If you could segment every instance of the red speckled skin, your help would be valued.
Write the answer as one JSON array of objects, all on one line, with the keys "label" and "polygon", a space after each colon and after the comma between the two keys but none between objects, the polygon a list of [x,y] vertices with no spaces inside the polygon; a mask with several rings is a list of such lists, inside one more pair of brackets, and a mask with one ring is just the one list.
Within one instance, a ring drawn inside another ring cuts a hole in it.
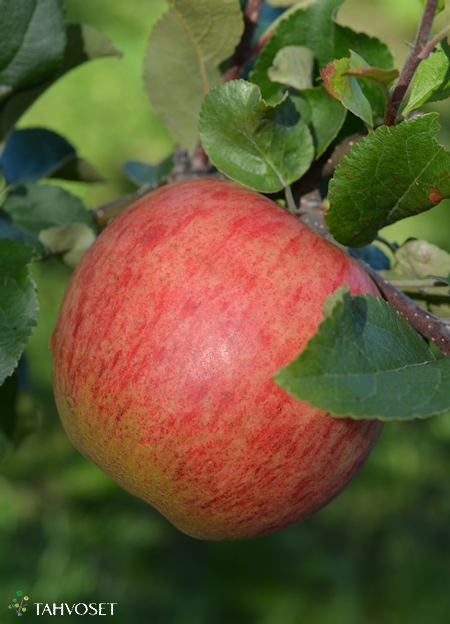
[{"label": "red speckled skin", "polygon": [[335,497],[363,465],[381,430],[381,422],[336,419],[288,395],[271,380],[276,370],[294,359],[321,322],[324,298],[347,281],[352,291],[379,294],[369,278],[353,260],[270,200],[230,182],[198,180],[163,187],[142,199],[110,224],[80,262],[68,286],[51,343],[54,361],[54,387],[58,409],[68,435],[79,450],[128,491],[153,505],[180,529],[194,537],[206,539],[241,539],[262,535],[287,526],[317,511]]}]

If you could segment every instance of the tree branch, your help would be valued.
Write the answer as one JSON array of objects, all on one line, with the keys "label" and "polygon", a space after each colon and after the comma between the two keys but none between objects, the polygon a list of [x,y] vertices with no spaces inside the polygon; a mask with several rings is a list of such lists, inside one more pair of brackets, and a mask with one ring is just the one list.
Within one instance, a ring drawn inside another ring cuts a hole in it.
[{"label": "tree branch", "polygon": [[387,125],[394,125],[398,120],[398,116],[400,107],[407,90],[411,82],[416,70],[422,59],[420,56],[428,42],[438,3],[438,0],[427,0],[425,8],[419,25],[414,43],[409,52],[391,97],[392,105],[387,107],[384,122]]},{"label": "tree branch", "polygon": [[223,77],[223,83],[237,78],[241,75],[245,65],[252,55],[252,40],[264,2],[264,0],[249,0],[245,10],[244,19],[244,31],[240,42],[237,46],[228,68]]}]

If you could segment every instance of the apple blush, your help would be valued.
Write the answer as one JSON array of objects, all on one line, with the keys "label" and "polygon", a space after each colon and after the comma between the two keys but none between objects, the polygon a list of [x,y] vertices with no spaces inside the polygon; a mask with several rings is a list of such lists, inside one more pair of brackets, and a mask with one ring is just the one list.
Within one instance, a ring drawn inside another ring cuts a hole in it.
[{"label": "apple blush", "polygon": [[319,327],[325,298],[347,282],[352,293],[380,294],[368,276],[353,259],[268,198],[228,181],[197,179],[164,186],[139,200],[106,227],[75,270],[66,291],[52,340],[54,386],[57,408],[68,435],[77,449],[127,491],[149,503],[187,535],[202,539],[227,540],[251,538],[282,529],[316,512],[332,500],[360,470],[383,428],[380,421],[336,418],[289,395],[272,381],[274,373],[296,357]]}]

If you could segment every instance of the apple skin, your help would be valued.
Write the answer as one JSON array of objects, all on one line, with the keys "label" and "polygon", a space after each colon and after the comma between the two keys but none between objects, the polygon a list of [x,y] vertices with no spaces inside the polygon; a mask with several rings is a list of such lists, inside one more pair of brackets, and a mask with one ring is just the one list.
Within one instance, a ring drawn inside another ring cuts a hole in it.
[{"label": "apple skin", "polygon": [[200,539],[223,540],[251,538],[282,529],[314,513],[335,497],[360,470],[382,430],[381,421],[338,419],[288,395],[271,380],[276,370],[294,359],[319,327],[324,299],[345,282],[353,293],[380,295],[368,276],[353,259],[269,199],[232,182],[203,179],[166,185],[143,198],[109,224],[83,258],[69,282],[52,340],[55,399],[64,426],[74,445],[122,487],[155,507],[183,532]]}]

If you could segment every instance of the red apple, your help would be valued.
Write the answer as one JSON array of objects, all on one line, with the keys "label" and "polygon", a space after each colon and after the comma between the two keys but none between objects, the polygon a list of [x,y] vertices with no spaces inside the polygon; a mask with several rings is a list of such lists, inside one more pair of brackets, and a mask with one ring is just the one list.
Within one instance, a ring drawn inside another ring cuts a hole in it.
[{"label": "red apple", "polygon": [[125,489],[151,504],[185,533],[198,538],[224,540],[258,537],[290,525],[322,508],[341,491],[361,467],[381,432],[381,422],[338,419],[290,396],[271,380],[277,369],[295,358],[318,328],[325,298],[345,282],[353,293],[379,294],[370,279],[354,260],[269,199],[231,182],[202,179],[168,185],[141,199],[106,228],[79,264],[68,286],[52,341],[56,403],[65,428],[76,447]]}]

